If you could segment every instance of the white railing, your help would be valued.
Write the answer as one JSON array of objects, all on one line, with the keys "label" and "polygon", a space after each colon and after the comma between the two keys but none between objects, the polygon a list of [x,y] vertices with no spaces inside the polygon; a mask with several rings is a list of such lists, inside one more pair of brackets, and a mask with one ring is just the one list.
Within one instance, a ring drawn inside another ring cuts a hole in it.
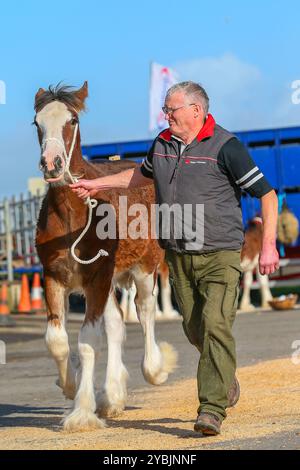
[{"label": "white railing", "polygon": [[25,198],[23,194],[17,200],[14,196],[10,199],[6,199],[0,202],[0,276],[8,279],[8,281],[13,281],[14,277],[14,270],[20,267],[28,268],[39,265],[39,259],[36,252],[35,243],[35,236],[36,224],[38,217],[41,203],[44,196],[43,194],[33,195],[29,193]]}]

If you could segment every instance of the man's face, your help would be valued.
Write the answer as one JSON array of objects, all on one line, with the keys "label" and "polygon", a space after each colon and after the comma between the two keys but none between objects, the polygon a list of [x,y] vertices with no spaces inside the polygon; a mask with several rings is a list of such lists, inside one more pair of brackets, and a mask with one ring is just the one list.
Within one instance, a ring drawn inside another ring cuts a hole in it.
[{"label": "man's face", "polygon": [[165,102],[165,106],[175,111],[165,114],[165,118],[168,122],[171,133],[179,137],[184,136],[189,133],[194,131],[195,126],[199,125],[199,116],[204,121],[204,114],[201,106],[192,104],[189,98],[181,90],[172,94]]}]

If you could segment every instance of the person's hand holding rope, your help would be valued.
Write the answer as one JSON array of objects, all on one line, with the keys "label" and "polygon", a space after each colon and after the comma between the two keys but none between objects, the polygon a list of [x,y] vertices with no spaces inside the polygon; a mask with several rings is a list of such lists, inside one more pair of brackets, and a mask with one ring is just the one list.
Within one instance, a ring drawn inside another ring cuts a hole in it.
[{"label": "person's hand holding rope", "polygon": [[75,183],[69,185],[73,192],[75,192],[79,198],[84,199],[95,196],[99,190],[100,189],[97,184],[97,182],[101,179],[99,178],[90,180],[84,179],[82,179],[79,181]]}]

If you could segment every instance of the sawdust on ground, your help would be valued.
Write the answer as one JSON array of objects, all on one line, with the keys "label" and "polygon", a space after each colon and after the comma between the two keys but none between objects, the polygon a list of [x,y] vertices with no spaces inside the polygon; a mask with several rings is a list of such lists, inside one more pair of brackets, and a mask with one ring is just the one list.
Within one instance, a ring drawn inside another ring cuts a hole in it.
[{"label": "sawdust on ground", "polygon": [[133,449],[160,450],[175,449],[188,450],[205,449],[208,445],[225,443],[231,441],[270,436],[275,433],[287,432],[299,429],[300,425],[300,365],[296,366],[290,358],[270,361],[239,369],[237,374],[240,381],[242,393],[238,406],[228,411],[228,416],[222,427],[222,434],[214,437],[204,438],[192,430],[196,415],[197,403],[196,380],[188,379],[169,385],[140,389],[130,393],[127,408],[121,416],[112,420],[107,420],[107,428],[86,432],[66,433],[60,429],[61,414],[38,416],[30,419],[21,426],[1,429],[0,449],[80,449],[123,450]]}]

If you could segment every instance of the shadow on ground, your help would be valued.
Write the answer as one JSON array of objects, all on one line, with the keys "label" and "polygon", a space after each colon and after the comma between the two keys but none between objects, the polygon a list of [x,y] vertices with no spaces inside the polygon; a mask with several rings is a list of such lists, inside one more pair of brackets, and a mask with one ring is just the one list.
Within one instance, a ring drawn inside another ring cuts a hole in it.
[{"label": "shadow on ground", "polygon": [[37,407],[29,405],[27,406],[21,406],[9,404],[0,404],[0,427],[27,427],[42,428],[57,431],[61,429],[61,422],[66,410],[61,407]]}]

